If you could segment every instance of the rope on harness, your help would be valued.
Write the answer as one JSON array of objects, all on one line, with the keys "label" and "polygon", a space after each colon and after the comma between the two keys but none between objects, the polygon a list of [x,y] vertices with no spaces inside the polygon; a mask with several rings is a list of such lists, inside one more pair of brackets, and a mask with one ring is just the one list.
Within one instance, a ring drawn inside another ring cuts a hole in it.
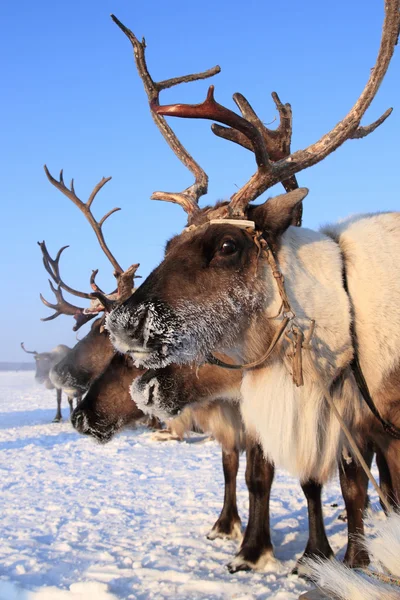
[{"label": "rope on harness", "polygon": [[337,419],[344,434],[355,456],[368,477],[388,513],[391,513],[393,509],[377,483],[362,455],[353,437],[343,419],[335,404],[335,402],[330,391],[318,373],[312,360],[309,360],[316,377],[316,379],[319,383],[326,400],[330,406]]},{"label": "rope on harness", "polygon": [[382,425],[384,431],[394,438],[400,440],[400,429],[393,424],[382,417],[377,408],[370,394],[368,386],[361,368],[357,354],[355,353],[354,357],[351,363],[351,367],[358,387],[364,400],[373,414],[379,421]]}]

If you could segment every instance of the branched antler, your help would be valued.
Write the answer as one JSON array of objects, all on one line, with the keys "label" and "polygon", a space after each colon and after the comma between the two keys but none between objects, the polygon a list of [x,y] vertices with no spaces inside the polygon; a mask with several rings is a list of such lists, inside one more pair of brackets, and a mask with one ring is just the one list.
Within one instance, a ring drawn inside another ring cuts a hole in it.
[{"label": "branched antler", "polygon": [[59,180],[55,179],[50,173],[46,165],[43,166],[48,179],[53,185],[73,202],[86,217],[93,229],[103,251],[113,266],[116,271],[122,273],[123,270],[109,249],[105,241],[102,230],[102,226],[106,220],[115,212],[120,210],[120,208],[114,208],[104,215],[98,222],[91,211],[91,206],[97,194],[112,177],[103,178],[93,189],[86,203],[79,199],[74,190],[74,179],[71,180],[70,189],[65,184],[63,178],[63,170],[61,170]]},{"label": "branched antler", "polygon": [[[393,109],[389,109],[377,120],[369,126],[360,126],[361,119],[374,98],[386,72],[398,40],[400,25],[400,0],[385,0],[385,16],[380,47],[375,66],[365,87],[356,103],[346,116],[329,132],[316,142],[304,150],[300,150],[273,163],[271,149],[267,145],[267,139],[271,136],[265,134],[265,128],[245,98],[240,94],[235,94],[233,98],[241,112],[241,116],[218,104],[214,99],[212,85],[209,90],[205,101],[197,105],[186,105],[182,104],[163,106],[152,105],[153,111],[160,115],[177,116],[187,118],[202,118],[214,120],[229,126],[233,129],[223,132],[223,128],[214,127],[214,133],[247,147],[249,142],[255,154],[258,170],[244,186],[232,196],[228,207],[222,207],[208,214],[209,218],[229,216],[243,216],[249,203],[275,184],[286,180],[302,170],[319,162],[335,150],[348,139],[358,139],[364,137],[376,129],[390,114]],[[277,95],[273,96],[281,116],[284,120],[283,129],[289,129],[286,119],[291,117],[288,113],[284,114]]]},{"label": "branched antler", "polygon": [[[189,215],[193,215],[199,211],[198,202],[200,197],[206,194],[208,189],[208,178],[206,174],[180,142],[163,117],[152,110],[153,120],[171,149],[183,164],[188,168],[195,178],[195,182],[190,186],[181,192],[174,193],[168,192],[156,192],[150,197],[155,200],[162,200],[180,204]],[[145,55],[146,44],[144,38],[141,43],[133,33],[112,14],[112,19],[128,38],[133,47],[135,61],[138,72],[149,100],[150,106],[159,106],[159,95],[162,90],[184,83],[209,78],[220,72],[220,67],[216,66],[204,72],[173,78],[159,82],[154,82],[148,70]]]},{"label": "branched antler", "polygon": [[[43,321],[50,321],[61,315],[72,315],[76,320],[76,324],[72,330],[76,331],[84,324],[93,318],[99,311],[92,313],[86,313],[86,309],[74,305],[65,300],[62,294],[61,287],[58,285],[57,289],[49,279],[50,287],[56,298],[57,302],[54,304],[48,301],[40,294],[41,301],[49,308],[53,309],[55,312],[48,317],[40,319]],[[101,308],[100,311],[105,309]]]},{"label": "branched antler", "polygon": [[[62,314],[67,315],[73,315],[77,322],[73,329],[77,331],[81,326],[106,309],[106,307],[97,296],[93,293],[89,293],[81,292],[72,288],[63,281],[60,274],[59,261],[63,251],[69,246],[62,247],[58,252],[55,259],[52,259],[47,249],[45,242],[37,242],[42,252],[44,267],[51,277],[57,287],[55,287],[49,279],[50,286],[57,299],[57,304],[51,304],[40,295],[41,300],[46,306],[55,310],[55,313],[49,317],[41,319],[43,321],[49,321],[54,319]],[[61,288],[75,296],[93,301],[100,300],[96,306],[89,309],[75,306],[65,300],[61,292]]]},{"label": "branched antler", "polygon": [[[121,278],[126,284],[124,291],[125,297],[130,282],[130,295],[132,291],[135,272],[139,265],[134,265],[135,269],[129,268],[125,273],[106,244],[102,229],[104,222],[120,208],[113,208],[97,221],[91,211],[92,204],[97,194],[112,177],[103,178],[93,189],[86,203],[79,199],[75,192],[73,178],[69,188],[64,184],[63,173],[61,169],[59,181],[53,177],[45,165],[45,172],[50,182],[73,202],[86,217],[93,229],[103,251],[115,269],[114,275]],[[116,297],[116,290],[107,296],[98,286],[95,281],[98,270],[93,271],[89,282],[94,292],[90,293],[81,292],[72,288],[63,281],[60,274],[59,261],[62,253],[68,246],[62,247],[58,252],[55,259],[52,259],[47,250],[45,242],[38,243],[42,251],[44,267],[56,285],[73,295],[93,301],[99,300],[102,305],[80,310],[84,311],[85,318],[80,317],[75,330],[91,318],[103,310],[110,310],[110,296],[115,296],[120,303],[119,293]],[[43,320],[50,320],[62,314],[71,314],[67,305],[59,300],[60,307],[53,316]]]},{"label": "branched antler", "polygon": [[[271,95],[279,114],[280,121],[277,129],[270,129],[264,125],[244,96],[237,94],[241,98],[242,114],[259,129],[264,139],[264,144],[270,160],[274,162],[290,156],[291,141],[292,133],[292,111],[290,103],[283,104],[275,91]],[[254,151],[253,145],[250,139],[245,135],[236,129],[223,127],[215,123],[211,127],[214,134],[224,139],[234,142],[251,151]],[[295,175],[281,182],[287,192],[292,191],[299,187]]]},{"label": "branched antler", "polygon": [[53,280],[55,284],[63,289],[69,293],[75,296],[87,299],[94,299],[92,294],[79,291],[72,288],[63,281],[60,274],[59,261],[63,251],[70,246],[65,246],[60,249],[57,254],[55,259],[52,259],[48,251],[46,246],[45,241],[41,242],[37,242],[42,252],[43,265]]},{"label": "branched antler", "polygon": [[[62,253],[68,246],[62,247],[58,252],[55,259],[52,259],[47,249],[45,242],[37,242],[43,254],[43,263],[46,270],[50,275],[57,287],[55,287],[49,279],[50,286],[57,299],[57,304],[51,304],[40,295],[41,300],[46,306],[55,310],[55,313],[49,317],[41,319],[43,321],[49,321],[54,319],[62,314],[67,315],[73,315],[77,321],[74,331],[78,330],[81,326],[104,310],[109,311],[117,305],[127,299],[132,293],[134,278],[141,277],[134,275],[140,264],[135,264],[130,267],[124,272],[114,272],[118,285],[118,289],[107,295],[99,288],[95,281],[98,270],[93,270],[89,281],[94,292],[88,293],[81,292],[70,287],[62,279],[60,273],[59,261]],[[83,308],[75,306],[65,300],[61,292],[61,288],[74,295],[83,298],[91,300],[93,305],[89,308]]]}]

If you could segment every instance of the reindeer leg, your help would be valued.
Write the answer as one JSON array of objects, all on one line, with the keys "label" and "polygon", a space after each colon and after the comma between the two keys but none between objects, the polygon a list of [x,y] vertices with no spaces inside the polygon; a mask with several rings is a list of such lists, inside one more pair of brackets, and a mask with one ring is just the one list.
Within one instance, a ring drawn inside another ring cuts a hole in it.
[{"label": "reindeer leg", "polygon": [[[390,471],[385,457],[382,451],[378,447],[376,450],[376,463],[378,468],[379,474],[379,484],[382,491],[392,506],[396,508],[397,505],[394,492]],[[386,507],[383,505],[382,501],[380,501],[382,509],[387,513]]]},{"label": "reindeer leg", "polygon": [[[359,537],[364,534],[364,512],[366,503],[368,484],[368,478],[364,471],[354,458],[349,462],[342,458],[339,464],[340,483],[347,513],[348,537],[348,544],[344,560],[345,564],[351,568],[364,567],[369,564],[369,559],[367,551],[360,544]],[[371,452],[371,445],[360,449],[367,463],[370,463],[372,459]]]},{"label": "reindeer leg", "polygon": [[211,540],[218,538],[242,539],[241,526],[241,521],[237,510],[236,493],[236,483],[239,464],[239,451],[236,447],[234,450],[228,452],[222,449],[222,460],[225,483],[224,504],[220,516],[206,537]]},{"label": "reindeer leg", "polygon": [[70,409],[70,416],[72,415],[73,409],[73,398],[68,396],[69,397],[67,397]]},{"label": "reindeer leg", "polygon": [[61,407],[61,402],[62,390],[57,388],[56,393],[57,405],[57,409],[56,414],[53,420],[53,422],[59,422],[62,420]]},{"label": "reindeer leg", "polygon": [[307,501],[308,511],[309,536],[306,548],[301,558],[297,561],[296,566],[292,572],[294,574],[307,575],[307,568],[302,565],[307,557],[317,557],[330,558],[334,554],[330,546],[326,533],[324,524],[321,497],[322,489],[322,485],[313,480],[309,480],[301,485],[302,489]]},{"label": "reindeer leg", "polygon": [[381,467],[383,467],[383,459],[386,464],[386,471],[384,474],[385,484],[388,485],[387,476],[390,476],[390,487],[388,490],[388,498],[390,502],[395,508],[400,506],[400,440],[387,437],[385,440],[384,448],[382,448],[382,452],[383,456],[377,452],[377,462],[381,478]]},{"label": "reindeer leg", "polygon": [[242,570],[261,570],[269,563],[273,562],[273,548],[270,535],[269,503],[270,493],[274,475],[274,466],[265,460],[261,445],[248,442],[246,452],[247,459],[246,474],[246,481],[249,492],[249,520],[241,547],[237,555],[228,565],[228,569],[232,573]]}]

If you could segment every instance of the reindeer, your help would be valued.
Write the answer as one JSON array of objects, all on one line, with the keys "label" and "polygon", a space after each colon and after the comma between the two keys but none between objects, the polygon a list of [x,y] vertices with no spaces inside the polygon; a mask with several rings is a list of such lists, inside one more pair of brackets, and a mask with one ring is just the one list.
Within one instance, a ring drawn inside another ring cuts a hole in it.
[{"label": "reindeer", "polygon": [[[389,65],[400,27],[400,0],[388,0],[385,4],[385,17],[379,54],[364,91],[346,117],[316,143],[274,163],[270,158],[271,135],[242,94],[233,95],[242,117],[216,102],[212,85],[204,103],[197,105],[159,105],[160,90],[205,76],[201,74],[153,83],[144,60],[144,44],[140,44],[129,30],[113,18],[133,43],[139,74],[151,82],[149,98],[152,115],[180,159],[195,176],[195,183],[181,193],[155,192],[151,198],[179,203],[188,214],[188,227],[167,243],[164,260],[148,277],[134,295],[111,312],[106,322],[112,341],[119,351],[131,354],[137,366],[157,370],[173,363],[210,362],[225,368],[243,368],[241,411],[247,432],[260,440],[265,456],[278,467],[284,467],[303,482],[311,479],[322,484],[332,476],[347,444],[326,400],[331,399],[364,455],[372,442],[380,450],[388,466],[395,501],[400,502],[399,426],[400,290],[400,216],[397,212],[358,216],[318,232],[291,226],[308,190],[302,187],[256,206],[249,204],[270,187],[321,161],[348,139],[359,139],[371,133],[389,116],[391,109],[370,126],[360,126],[361,118],[372,101]],[[254,151],[258,171],[227,201],[200,210],[197,200],[207,192],[207,176],[182,146],[171,144],[171,131],[164,121],[164,115],[215,120],[229,128],[213,125],[213,133]],[[363,533],[362,511],[366,493],[365,476],[356,465],[351,480],[344,481],[340,470],[346,509],[355,501],[359,507],[348,521],[349,532]],[[344,561],[353,567],[368,564],[368,554],[349,542]],[[273,94],[280,116],[280,127],[291,139],[291,111]],[[216,350],[230,356],[229,363],[214,358]],[[372,410],[365,404],[366,386],[374,404]],[[149,397],[154,402],[159,390],[154,386]],[[168,411],[175,412],[170,401]]]},{"label": "reindeer", "polygon": [[[245,450],[247,458],[246,481],[249,492],[249,519],[239,552],[228,566],[230,572],[252,569],[261,570],[274,560],[269,521],[269,498],[274,475],[274,466],[264,458],[261,446],[245,434],[239,407],[241,373],[224,371],[213,365],[206,365],[198,371],[190,365],[171,365],[159,371],[144,372],[135,367],[131,358],[117,353],[108,367],[90,388],[80,405],[74,411],[70,421],[76,430],[101,442],[107,442],[121,429],[143,418],[143,413],[137,403],[132,400],[131,394],[148,409],[146,392],[156,381],[157,393],[154,401],[162,400],[161,406],[165,407],[170,402],[183,407],[182,412],[168,423],[168,429],[178,440],[194,425],[212,434],[222,447],[222,463],[225,483],[224,502],[220,515],[208,535],[209,539],[224,538],[241,539],[241,524],[236,502],[236,481],[239,463],[239,454]],[[303,556],[298,562],[296,569],[302,569],[305,558],[310,556],[329,557],[334,556],[324,530],[321,500],[321,485],[310,480],[302,485],[307,501],[310,518],[309,540]],[[169,412],[164,410],[157,413],[162,418],[168,417]]]},{"label": "reindeer", "polygon": [[[49,352],[38,353],[37,351],[30,351],[25,349],[24,342],[21,342],[21,347],[26,353],[33,354],[34,356],[36,367],[35,380],[39,383],[44,384],[47,389],[51,390],[56,388],[57,410],[53,422],[60,422],[62,418],[61,408],[62,390],[53,383],[50,376],[50,372],[58,362],[62,360],[72,351],[71,348],[65,345],[59,345]],[[73,407],[73,398],[69,395],[67,395],[68,402],[70,407],[70,413],[72,413]]]}]

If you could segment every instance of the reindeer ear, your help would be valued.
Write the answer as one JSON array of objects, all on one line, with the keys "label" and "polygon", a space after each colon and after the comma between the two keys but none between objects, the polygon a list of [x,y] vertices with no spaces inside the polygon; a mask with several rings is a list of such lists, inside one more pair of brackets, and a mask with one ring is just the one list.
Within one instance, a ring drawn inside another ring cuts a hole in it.
[{"label": "reindeer ear", "polygon": [[261,205],[249,207],[248,216],[249,219],[255,221],[257,229],[267,232],[275,239],[283,234],[286,230],[294,221],[294,217],[296,209],[308,193],[308,188],[299,188],[293,191],[271,198]]}]

